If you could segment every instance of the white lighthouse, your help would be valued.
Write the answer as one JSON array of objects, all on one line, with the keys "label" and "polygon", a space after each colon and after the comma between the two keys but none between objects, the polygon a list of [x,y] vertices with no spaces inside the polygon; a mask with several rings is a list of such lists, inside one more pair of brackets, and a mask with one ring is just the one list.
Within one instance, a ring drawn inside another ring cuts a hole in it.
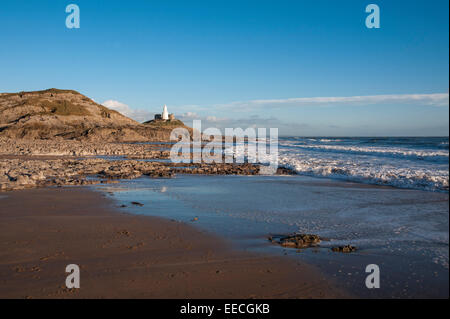
[{"label": "white lighthouse", "polygon": [[169,120],[169,114],[167,108],[167,107],[165,104],[163,110],[162,115],[162,119],[165,120]]}]

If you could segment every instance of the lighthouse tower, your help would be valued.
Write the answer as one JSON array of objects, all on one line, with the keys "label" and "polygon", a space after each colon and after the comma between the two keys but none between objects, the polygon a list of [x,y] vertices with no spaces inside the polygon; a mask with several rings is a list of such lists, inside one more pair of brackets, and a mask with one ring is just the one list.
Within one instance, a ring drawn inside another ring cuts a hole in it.
[{"label": "lighthouse tower", "polygon": [[169,120],[169,116],[168,112],[167,107],[165,104],[163,110],[162,115],[162,119],[165,120]]}]

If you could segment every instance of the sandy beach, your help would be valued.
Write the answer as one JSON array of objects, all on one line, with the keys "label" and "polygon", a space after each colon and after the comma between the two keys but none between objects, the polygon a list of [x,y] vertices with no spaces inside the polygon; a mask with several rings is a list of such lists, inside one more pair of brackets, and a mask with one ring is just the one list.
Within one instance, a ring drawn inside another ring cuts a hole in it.
[{"label": "sandy beach", "polygon": [[[14,191],[1,194],[0,227],[0,298],[325,298],[348,297],[346,293],[334,287],[332,283],[312,266],[292,260],[260,254],[237,251],[230,248],[228,243],[210,234],[200,231],[185,223],[154,217],[140,216],[119,212],[114,203],[99,192],[94,192],[82,187],[48,188]],[[78,264],[81,270],[81,289],[67,289],[65,285],[65,267],[69,264]]]}]

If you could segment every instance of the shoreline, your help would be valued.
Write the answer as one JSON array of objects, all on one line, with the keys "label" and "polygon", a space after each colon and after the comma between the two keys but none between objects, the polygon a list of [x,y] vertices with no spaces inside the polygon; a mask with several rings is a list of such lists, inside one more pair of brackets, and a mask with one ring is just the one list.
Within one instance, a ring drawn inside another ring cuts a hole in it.
[{"label": "shoreline", "polygon": [[[89,185],[96,184],[115,183],[117,179],[134,179],[144,175],[157,178],[164,177],[171,177],[177,174],[244,175],[255,175],[260,173],[260,165],[248,163],[173,163],[169,161],[168,150],[155,150],[156,144],[84,143],[73,141],[68,141],[62,144],[55,141],[35,141],[37,142],[6,140],[0,138],[0,192],[51,186]],[[279,170],[279,174],[285,174],[290,172]],[[120,156],[120,160],[115,159]]]},{"label": "shoreline", "polygon": [[[192,160],[187,163],[171,162],[169,148],[160,146],[164,142],[132,143],[80,141],[76,140],[13,140],[0,137],[0,192],[51,186],[66,186],[116,183],[118,179],[135,179],[142,176],[170,178],[179,174],[206,175],[266,175],[264,164],[247,162],[243,163],[212,163],[206,162],[196,163],[192,161],[193,152],[198,152],[193,150],[183,158]],[[448,194],[448,184],[440,188],[418,187],[393,183],[361,178],[352,178],[346,175],[327,175],[303,173],[299,172],[290,163],[280,163],[275,175],[297,175],[329,179],[337,181],[350,182],[371,186],[390,187],[397,189],[411,189]]]},{"label": "shoreline", "polygon": [[[80,187],[64,187],[60,188],[42,188],[14,191],[3,193],[0,229],[0,297],[7,298],[232,298],[347,298],[348,294],[335,287],[313,266],[278,257],[233,250],[227,242],[210,234],[206,234],[186,224],[156,217],[140,216],[120,212],[113,207],[113,201],[99,192]],[[79,265],[81,272],[81,289],[67,289],[65,285],[65,266],[72,263]]]}]

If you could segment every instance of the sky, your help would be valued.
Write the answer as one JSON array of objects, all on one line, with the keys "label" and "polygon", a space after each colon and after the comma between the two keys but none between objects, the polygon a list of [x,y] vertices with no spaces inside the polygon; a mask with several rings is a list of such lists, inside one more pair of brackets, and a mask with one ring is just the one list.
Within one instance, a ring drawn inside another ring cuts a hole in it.
[{"label": "sky", "polygon": [[[280,135],[319,136],[449,136],[449,7],[447,0],[422,1],[386,0],[250,1],[242,0],[176,1],[130,0],[126,1],[74,0],[2,0],[0,8],[0,92],[30,91],[51,88],[72,89],[139,121],[151,119],[166,103],[170,112],[190,125],[193,119],[202,119],[202,128],[213,127],[278,127]],[[366,28],[366,5],[376,3],[380,9],[380,28]],[[66,28],[66,7],[74,3],[80,8],[80,28]]]}]

